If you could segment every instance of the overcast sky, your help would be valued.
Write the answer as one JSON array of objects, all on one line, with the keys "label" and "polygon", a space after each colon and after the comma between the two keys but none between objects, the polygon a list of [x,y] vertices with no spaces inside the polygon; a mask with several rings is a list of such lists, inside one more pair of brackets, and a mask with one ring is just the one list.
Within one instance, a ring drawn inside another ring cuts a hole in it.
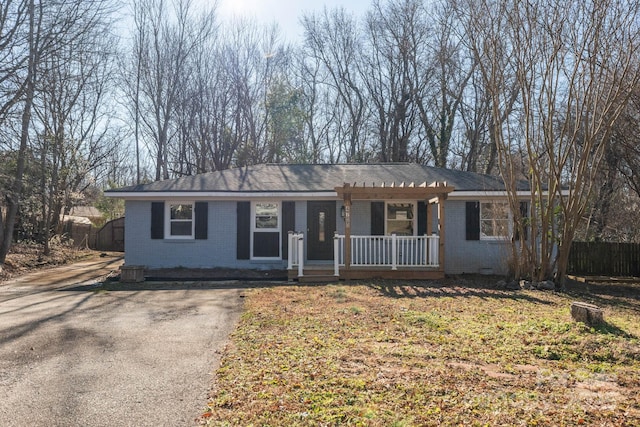
[{"label": "overcast sky", "polygon": [[321,11],[325,6],[329,9],[340,6],[360,17],[369,9],[373,0],[219,0],[219,16],[222,21],[235,16],[248,16],[256,18],[259,23],[268,24],[277,22],[285,38],[291,42],[299,41],[303,35],[299,20],[303,13]]}]

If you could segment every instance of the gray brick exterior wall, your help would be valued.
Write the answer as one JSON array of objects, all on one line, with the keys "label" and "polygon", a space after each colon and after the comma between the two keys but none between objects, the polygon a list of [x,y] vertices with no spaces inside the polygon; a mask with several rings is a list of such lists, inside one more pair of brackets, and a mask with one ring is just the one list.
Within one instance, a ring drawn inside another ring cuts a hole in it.
[{"label": "gray brick exterior wall", "polygon": [[483,240],[467,241],[465,231],[466,224],[465,211],[465,200],[447,200],[445,206],[445,274],[462,274],[466,273],[473,274],[480,273],[505,274],[507,270],[507,261],[509,256],[510,246],[510,241]]},{"label": "gray brick exterior wall", "polygon": [[[150,239],[150,222],[151,202],[127,200],[126,204],[125,229],[125,265],[143,265],[149,268],[179,267],[198,268],[210,268],[219,267],[253,269],[274,269],[286,268],[286,261],[266,261],[236,260],[236,201],[210,201],[208,219],[208,240],[173,240],[169,239],[155,240]],[[298,204],[296,204],[296,218],[298,214]]]},{"label": "gray brick exterior wall", "polygon": [[[152,268],[174,267],[203,268],[221,267],[251,269],[286,268],[286,261],[236,260],[236,201],[209,201],[208,206],[208,240],[173,240],[169,239],[155,240],[150,239],[151,215],[151,201],[126,200],[125,231],[125,265],[142,265]],[[465,241],[465,201],[457,200],[447,200],[445,212],[446,213],[445,270],[446,274],[485,273],[504,274],[507,270],[507,262],[509,255],[509,241]],[[352,205],[352,235],[370,235],[371,224],[370,201],[355,201]],[[295,201],[295,230],[307,233],[307,208],[306,201]],[[336,206],[336,223],[338,232],[344,235],[344,221],[339,213],[343,202],[337,201]],[[433,214],[438,214],[434,205]],[[438,230],[435,223],[433,230]]]}]

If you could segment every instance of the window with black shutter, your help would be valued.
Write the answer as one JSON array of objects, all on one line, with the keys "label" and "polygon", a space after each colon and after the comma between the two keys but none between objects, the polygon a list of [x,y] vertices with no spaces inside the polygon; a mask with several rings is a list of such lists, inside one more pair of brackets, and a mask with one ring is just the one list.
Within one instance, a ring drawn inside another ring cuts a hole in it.
[{"label": "window with black shutter", "polygon": [[281,258],[281,241],[280,237],[282,218],[281,219],[280,201],[267,201],[252,202],[252,211],[251,232],[252,242],[251,259],[261,259]]},{"label": "window with black shutter", "polygon": [[164,201],[166,202],[152,202],[151,207],[151,239],[208,239],[208,202]]}]

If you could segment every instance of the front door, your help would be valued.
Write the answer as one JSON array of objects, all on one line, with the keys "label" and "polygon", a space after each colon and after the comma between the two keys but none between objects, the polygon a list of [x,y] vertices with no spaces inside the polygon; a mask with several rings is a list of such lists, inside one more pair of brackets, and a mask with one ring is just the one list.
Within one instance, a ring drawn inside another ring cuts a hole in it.
[{"label": "front door", "polygon": [[334,234],[336,230],[336,201],[307,201],[307,258],[310,260],[333,260],[334,242]]}]

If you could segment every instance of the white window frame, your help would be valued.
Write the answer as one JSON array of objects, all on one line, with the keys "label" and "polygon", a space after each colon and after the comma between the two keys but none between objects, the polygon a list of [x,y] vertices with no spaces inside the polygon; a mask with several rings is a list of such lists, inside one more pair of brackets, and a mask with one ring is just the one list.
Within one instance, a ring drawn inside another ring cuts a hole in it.
[{"label": "white window frame", "polygon": [[[510,240],[513,233],[513,216],[508,201],[498,200],[481,200],[480,203],[479,217],[480,231],[480,240],[495,241],[501,241]],[[483,221],[490,221],[488,220],[494,221],[498,220],[502,221],[507,220],[506,235],[494,236],[485,235],[483,232]],[[507,219],[498,219],[494,218],[488,219],[483,219],[483,210],[485,204],[499,204],[506,205]]]},{"label": "white window frame", "polygon": [[385,201],[384,223],[385,225],[385,235],[390,235],[388,229],[388,221],[395,221],[398,219],[389,219],[388,216],[389,209],[388,206],[392,204],[412,204],[412,212],[413,216],[412,221],[412,229],[413,233],[412,236],[415,236],[417,232],[417,202],[412,200],[394,200],[390,201]]},{"label": "white window frame", "polygon": [[[277,232],[278,234],[278,241],[281,242],[282,237],[281,233],[282,209],[282,200],[268,200],[251,201],[251,216],[250,239],[250,260],[281,260],[282,254],[281,244],[278,245],[278,255],[273,257],[258,257],[254,256],[254,239],[255,233],[266,232],[272,233]],[[275,228],[256,228],[256,206],[262,203],[275,203],[278,207],[278,211],[277,215],[278,219],[277,224]]]},{"label": "white window frame", "polygon": [[[195,201],[165,201],[165,225],[164,223],[165,230],[165,234],[164,232],[165,239],[187,240],[191,240],[195,239]],[[191,235],[171,235],[171,226],[172,222],[186,222],[189,220],[171,220],[171,206],[175,206],[178,205],[191,205],[192,212],[191,219]]]}]

